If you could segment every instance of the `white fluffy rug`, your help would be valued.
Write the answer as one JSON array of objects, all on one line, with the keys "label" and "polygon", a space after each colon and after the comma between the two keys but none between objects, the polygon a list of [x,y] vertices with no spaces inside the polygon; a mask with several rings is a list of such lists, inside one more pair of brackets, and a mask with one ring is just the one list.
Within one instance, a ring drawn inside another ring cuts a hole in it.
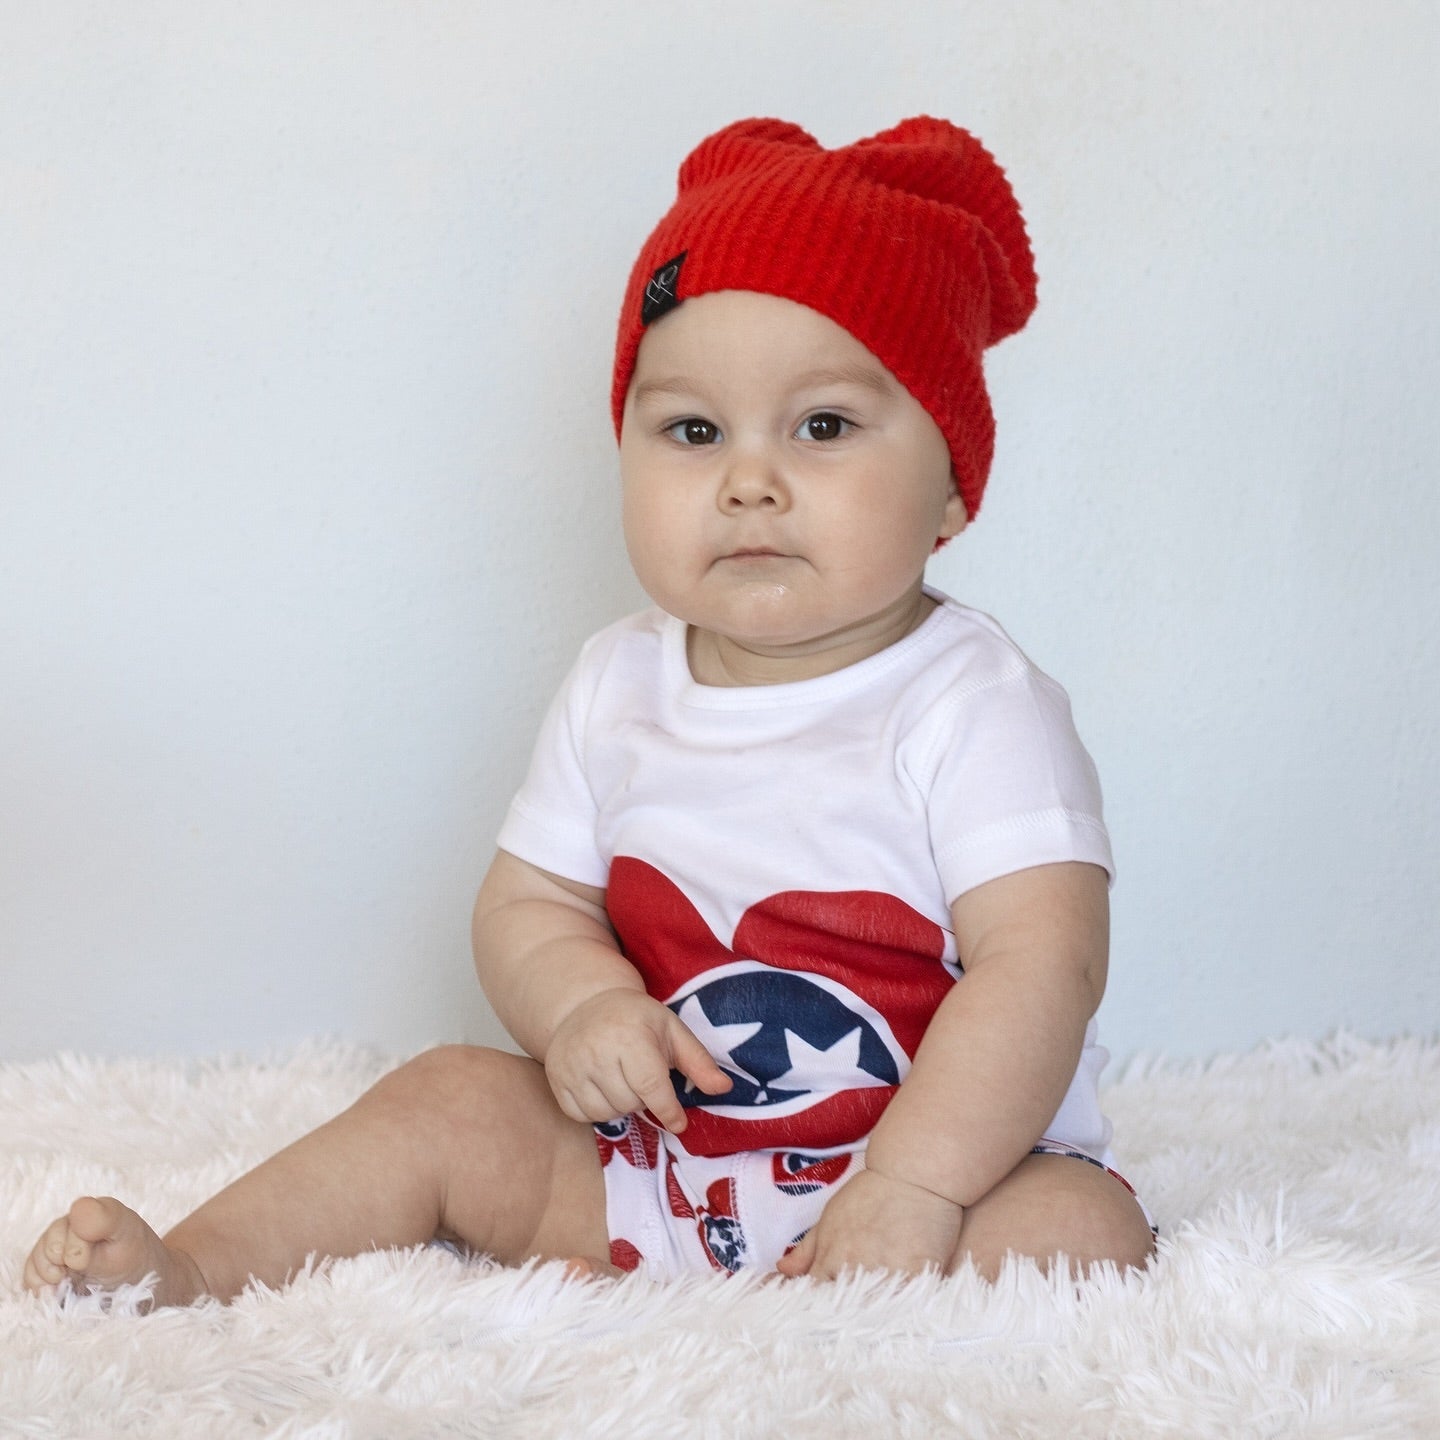
[{"label": "white fluffy rug", "polygon": [[163,1228],[230,1177],[349,1101],[386,1063],[356,1049],[316,1044],[272,1063],[51,1062],[0,1067],[0,1429],[4,1437],[202,1436],[363,1437],[809,1437],[1336,1437],[1440,1436],[1440,1043],[1405,1040],[1378,1046],[1343,1037],[1321,1046],[1285,1042],[1202,1066],[1137,1064],[1107,1092],[1128,1168],[1165,1232],[1156,1263],[1146,1275],[1101,1275],[1077,1287],[1016,1266],[992,1289],[970,1275],[901,1285],[878,1276],[829,1287],[716,1279],[661,1287],[638,1280],[567,1282],[554,1265],[515,1273],[436,1250],[365,1256],[304,1275],[281,1292],[251,1291],[235,1304],[139,1315],[74,1296],[62,1306],[18,1293],[21,1258],[38,1231],[79,1191],[119,1194]]}]

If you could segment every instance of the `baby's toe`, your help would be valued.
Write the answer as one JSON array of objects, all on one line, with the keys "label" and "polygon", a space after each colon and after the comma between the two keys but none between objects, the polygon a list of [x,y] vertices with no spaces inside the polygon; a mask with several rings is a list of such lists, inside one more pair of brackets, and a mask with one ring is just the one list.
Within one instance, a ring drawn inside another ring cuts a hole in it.
[{"label": "baby's toe", "polygon": [[67,1217],[70,1234],[91,1245],[116,1239],[123,1227],[128,1211],[119,1201],[111,1197],[82,1196],[72,1203]]},{"label": "baby's toe", "polygon": [[38,1248],[27,1256],[22,1273],[22,1284],[24,1289],[33,1293],[38,1293],[48,1288],[53,1282],[47,1279],[41,1268],[46,1263]]},{"label": "baby's toe", "polygon": [[68,1272],[84,1272],[88,1267],[94,1251],[94,1245],[76,1232],[72,1224],[68,1229],[62,1244],[59,1263],[63,1265]]},{"label": "baby's toe", "polygon": [[66,1276],[65,1255],[69,1238],[68,1219],[63,1217],[48,1227],[27,1258],[23,1278],[24,1286],[33,1291],[58,1284]]}]

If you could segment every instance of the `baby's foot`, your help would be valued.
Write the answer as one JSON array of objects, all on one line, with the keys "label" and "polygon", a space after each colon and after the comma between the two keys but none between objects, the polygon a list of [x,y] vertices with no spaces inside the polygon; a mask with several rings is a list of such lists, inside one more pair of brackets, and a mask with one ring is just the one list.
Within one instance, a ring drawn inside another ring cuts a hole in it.
[{"label": "baby's foot", "polygon": [[82,1197],[73,1203],[68,1214],[51,1223],[36,1244],[26,1262],[23,1279],[26,1288],[39,1293],[68,1278],[78,1287],[93,1287],[108,1291],[123,1285],[139,1283],[152,1273],[158,1277],[153,1303],[158,1306],[189,1304],[205,1291],[204,1279],[196,1263],[182,1251],[170,1249],[137,1213],[113,1198]]}]

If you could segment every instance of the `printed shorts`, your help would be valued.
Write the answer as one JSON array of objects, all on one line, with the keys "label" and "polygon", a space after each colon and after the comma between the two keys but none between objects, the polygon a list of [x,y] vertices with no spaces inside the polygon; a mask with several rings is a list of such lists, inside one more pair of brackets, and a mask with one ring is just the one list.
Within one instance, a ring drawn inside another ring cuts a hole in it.
[{"label": "printed shorts", "polygon": [[[690,1156],[664,1131],[641,1116],[633,1115],[594,1126],[604,1176],[611,1263],[623,1271],[642,1270],[652,1278],[669,1278],[688,1273],[733,1273],[746,1268],[770,1271],[816,1222],[831,1196],[864,1168],[864,1142],[846,1149],[817,1152],[763,1150],[716,1157]],[[1069,1156],[1103,1168],[1134,1194],[1133,1188],[1105,1160],[1046,1137],[1031,1152]]]},{"label": "printed shorts", "polygon": [[634,1115],[594,1126],[604,1176],[611,1263],[625,1272],[641,1269],[656,1279],[692,1272],[733,1272],[754,1267],[769,1272],[788,1249],[814,1225],[831,1194],[863,1167],[863,1148],[818,1154],[783,1151],[753,1151],[717,1157],[693,1157],[673,1143],[672,1136],[641,1116]]}]

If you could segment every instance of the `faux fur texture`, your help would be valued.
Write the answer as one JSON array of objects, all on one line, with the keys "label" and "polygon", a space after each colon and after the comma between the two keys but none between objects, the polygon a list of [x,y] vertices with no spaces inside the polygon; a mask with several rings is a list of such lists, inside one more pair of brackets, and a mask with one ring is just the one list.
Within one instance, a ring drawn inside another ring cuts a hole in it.
[{"label": "faux fur texture", "polygon": [[233,1305],[135,1315],[132,1295],[108,1308],[91,1296],[42,1301],[18,1293],[21,1259],[40,1229],[79,1192],[118,1193],[163,1228],[241,1170],[345,1104],[388,1063],[363,1051],[317,1043],[271,1063],[50,1062],[0,1067],[0,1435],[7,1437],[187,1436],[391,1440],[425,1436],[812,1437],[1336,1437],[1440,1436],[1440,1043],[1405,1039],[1378,1046],[1343,1036],[1321,1046],[1289,1041],[1201,1066],[1139,1062],[1106,1092],[1126,1166],[1164,1230],[1158,1258],[1147,1274],[1102,1274],[1076,1286],[1015,1265],[991,1288],[970,1274],[907,1283],[871,1275],[831,1286],[713,1279],[677,1284],[566,1280],[555,1265],[509,1272],[436,1249],[369,1255],[313,1269],[279,1292],[253,1288]]}]

